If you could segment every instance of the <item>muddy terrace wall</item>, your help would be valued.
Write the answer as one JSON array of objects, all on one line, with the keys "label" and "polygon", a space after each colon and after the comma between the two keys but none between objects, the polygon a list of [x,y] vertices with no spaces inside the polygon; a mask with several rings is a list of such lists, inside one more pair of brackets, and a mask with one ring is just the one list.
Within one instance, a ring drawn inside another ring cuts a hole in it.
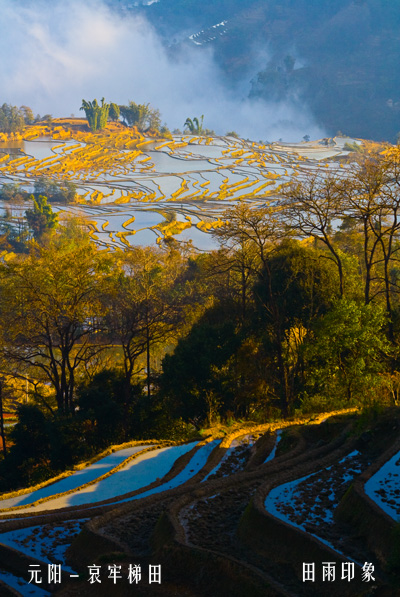
[{"label": "muddy terrace wall", "polygon": [[[354,448],[355,438],[347,439],[348,428],[338,438],[322,448],[306,454],[306,458],[295,466],[281,473],[276,474],[261,486],[248,506],[239,524],[238,533],[239,537],[261,556],[271,559],[280,567],[288,567],[295,576],[302,582],[302,562],[315,562],[316,566],[315,583],[307,583],[307,594],[319,597],[326,594],[328,583],[322,581],[321,562],[335,562],[340,566],[342,562],[349,561],[337,552],[302,530],[292,526],[268,513],[264,505],[266,496],[275,487],[297,479],[313,472],[318,468],[323,468],[335,462]],[[329,583],[329,596],[361,596],[366,589],[365,584],[355,578],[352,582],[338,581]]]},{"label": "muddy terrace wall", "polygon": [[342,499],[336,511],[335,516],[338,520],[351,524],[366,541],[368,546],[381,562],[385,568],[397,567],[397,574],[400,578],[400,540],[396,522],[377,505],[365,492],[365,483],[391,458],[400,450],[400,439],[379,458],[362,474],[357,478]]}]

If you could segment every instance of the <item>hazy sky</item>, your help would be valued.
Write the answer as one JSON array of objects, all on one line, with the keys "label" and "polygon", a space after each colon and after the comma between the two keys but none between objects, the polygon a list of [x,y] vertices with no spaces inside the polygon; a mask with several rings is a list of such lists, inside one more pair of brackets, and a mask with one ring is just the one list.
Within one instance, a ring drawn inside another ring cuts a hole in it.
[{"label": "hazy sky", "polygon": [[235,130],[242,136],[257,140],[300,140],[307,133],[312,139],[325,135],[314,122],[308,110],[287,102],[276,105],[246,98],[248,88],[242,84],[234,91],[226,89],[210,48],[200,52],[187,50],[177,59],[171,60],[151,24],[138,16],[120,17],[98,1],[79,2],[75,0],[31,0],[0,0],[1,17],[0,28],[1,61],[0,66],[1,93],[0,102],[29,105],[35,113],[50,113],[56,116],[78,115],[82,99],[90,100],[104,96],[106,100],[122,104],[132,100],[138,103],[149,102],[160,109],[163,119],[171,129],[182,128],[187,117],[204,115],[204,125],[220,134]]}]

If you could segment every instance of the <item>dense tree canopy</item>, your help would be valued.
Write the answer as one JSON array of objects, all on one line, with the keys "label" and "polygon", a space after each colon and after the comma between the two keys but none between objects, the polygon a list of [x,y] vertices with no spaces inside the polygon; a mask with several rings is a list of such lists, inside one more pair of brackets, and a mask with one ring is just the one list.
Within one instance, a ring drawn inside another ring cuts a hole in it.
[{"label": "dense tree canopy", "polygon": [[97,98],[91,101],[82,100],[82,105],[80,110],[84,110],[90,129],[95,132],[96,131],[105,128],[109,116],[110,104],[105,103],[104,98],[101,99],[101,104],[98,104]]},{"label": "dense tree canopy", "polygon": [[77,187],[74,183],[68,180],[58,181],[53,180],[44,176],[39,176],[34,183],[34,196],[37,197],[41,195],[45,196],[49,202],[60,203],[70,203],[75,200]]},{"label": "dense tree canopy", "polygon": [[150,103],[144,104],[138,104],[132,101],[129,101],[128,105],[123,105],[119,106],[121,116],[126,124],[130,126],[136,126],[141,130],[152,129],[159,130],[161,126],[161,116],[159,110],[151,107]]},{"label": "dense tree canopy", "polygon": [[25,124],[24,114],[23,110],[9,104],[4,103],[0,108],[0,132],[9,133],[13,133],[20,132],[24,128]]},{"label": "dense tree canopy", "polygon": [[3,269],[3,292],[1,298],[1,312],[5,333],[6,344],[5,351],[9,359],[27,369],[31,376],[52,384],[58,410],[66,412],[74,410],[74,393],[79,374],[87,362],[104,347],[93,342],[94,334],[98,331],[99,319],[103,311],[99,291],[101,280],[100,275],[103,267],[101,257],[90,242],[81,238],[78,244],[69,238],[58,237],[51,240],[44,246],[33,245],[30,254],[24,258],[15,258],[7,262]]},{"label": "dense tree canopy", "polygon": [[29,227],[32,231],[34,238],[39,241],[46,232],[50,232],[56,228],[58,220],[57,214],[53,212],[51,206],[47,204],[47,199],[45,196],[39,195],[37,199],[33,198],[33,209],[26,210],[25,214]]},{"label": "dense tree canopy", "polygon": [[23,105],[19,107],[4,103],[0,107],[0,132],[8,133],[17,133],[22,131],[26,125],[31,125],[40,118],[39,114],[35,119],[32,109],[30,107]]}]

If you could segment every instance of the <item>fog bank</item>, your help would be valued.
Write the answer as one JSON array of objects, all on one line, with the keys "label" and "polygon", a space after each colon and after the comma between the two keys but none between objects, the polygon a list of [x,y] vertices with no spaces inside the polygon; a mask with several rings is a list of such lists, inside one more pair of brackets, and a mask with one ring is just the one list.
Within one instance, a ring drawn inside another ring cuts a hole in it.
[{"label": "fog bank", "polygon": [[2,85],[0,101],[17,105],[29,105],[35,113],[50,113],[54,116],[78,115],[82,98],[89,100],[102,98],[122,104],[132,100],[138,103],[150,103],[161,110],[162,118],[171,129],[182,128],[187,117],[204,115],[204,125],[220,134],[235,130],[242,136],[257,140],[299,140],[307,134],[314,139],[325,134],[315,123],[308,110],[290,102],[276,104],[245,98],[246,81],[240,84],[236,91],[225,87],[222,74],[215,63],[211,49],[185,48],[178,57],[171,58],[150,23],[140,16],[121,16],[97,1],[90,1],[83,4],[75,0],[27,2],[22,0],[0,0],[2,15],[0,26],[0,47],[2,51],[0,74]]}]

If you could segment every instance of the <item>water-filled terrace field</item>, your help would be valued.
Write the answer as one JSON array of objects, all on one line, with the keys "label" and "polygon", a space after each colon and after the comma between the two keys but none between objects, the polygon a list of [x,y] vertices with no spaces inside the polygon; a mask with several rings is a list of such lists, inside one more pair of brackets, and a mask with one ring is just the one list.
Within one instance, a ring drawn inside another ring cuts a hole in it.
[{"label": "water-filled terrace field", "polygon": [[[27,564],[61,563],[66,574],[72,571],[82,574],[79,580],[62,579],[71,591],[87,590],[86,567],[98,559],[108,563],[107,557],[143,562],[163,557],[163,569],[180,574],[166,578],[166,586],[186,590],[192,587],[196,596],[204,580],[190,573],[193,558],[195,571],[205,561],[221,574],[212,576],[212,582],[224,587],[231,581],[238,583],[235,595],[246,594],[271,596],[318,595],[326,594],[321,578],[311,592],[301,579],[301,562],[311,554],[315,561],[355,562],[355,582],[336,582],[334,595],[361,596],[364,586],[360,576],[364,562],[373,562],[379,595],[398,594],[387,572],[395,543],[395,534],[388,532],[377,541],[369,543],[370,525],[388,525],[389,531],[395,531],[396,520],[387,515],[379,500],[372,502],[368,496],[370,483],[379,490],[381,479],[392,478],[390,499],[398,503],[396,479],[399,450],[399,409],[389,413],[372,428],[376,442],[369,442],[353,409],[306,418],[262,424],[238,424],[230,429],[216,430],[204,440],[177,445],[148,442],[120,446],[62,479],[53,479],[42,487],[19,492],[18,496],[5,496],[0,514],[0,559],[5,572],[0,578],[0,587],[14,587],[19,595],[28,595]],[[44,582],[42,594],[54,594]]]},{"label": "water-filled terrace field", "polygon": [[[58,120],[51,126],[29,126],[19,139],[3,139],[0,143],[0,183],[20,182],[26,190],[33,190],[33,182],[42,175],[58,182],[67,180],[75,183],[78,191],[76,202],[68,205],[53,205],[53,209],[86,217],[90,236],[100,244],[120,246],[132,244],[151,244],[171,235],[179,240],[191,240],[200,250],[213,247],[213,239],[207,232],[221,225],[220,217],[228,207],[240,200],[260,206],[279,197],[280,186],[290,178],[303,172],[326,167],[338,169],[341,165],[331,159],[347,153],[343,146],[348,139],[339,138],[296,144],[273,143],[265,145],[232,137],[175,136],[171,139],[157,139],[146,137],[136,129],[115,125],[95,134],[84,131],[82,121],[77,120],[80,125],[74,131],[69,128],[70,121]],[[10,207],[13,217],[21,216],[27,208],[26,204],[11,205],[3,202],[2,207]]]}]

